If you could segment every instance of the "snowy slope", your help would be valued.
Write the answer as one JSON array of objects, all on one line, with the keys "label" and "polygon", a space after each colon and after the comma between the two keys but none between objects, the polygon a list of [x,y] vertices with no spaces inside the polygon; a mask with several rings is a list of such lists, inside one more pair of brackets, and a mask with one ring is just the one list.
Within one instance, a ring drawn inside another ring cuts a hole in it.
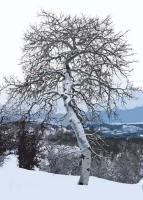
[{"label": "snowy slope", "polygon": [[143,197],[143,189],[141,185],[141,182],[137,184],[133,184],[133,185],[117,183],[93,177],[90,178],[89,186],[77,186],[78,177],[71,176],[48,174],[50,173],[35,171],[30,171],[22,169],[17,168],[16,163],[16,157],[11,156],[4,167],[0,168],[0,200],[141,200]]}]

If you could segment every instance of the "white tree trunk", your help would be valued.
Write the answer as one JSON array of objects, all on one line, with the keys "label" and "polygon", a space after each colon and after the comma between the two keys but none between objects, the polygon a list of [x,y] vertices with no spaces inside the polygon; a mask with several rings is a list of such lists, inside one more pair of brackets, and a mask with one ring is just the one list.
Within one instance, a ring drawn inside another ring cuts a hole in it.
[{"label": "white tree trunk", "polygon": [[75,133],[81,152],[82,163],[81,168],[81,174],[79,182],[80,185],[88,185],[89,177],[90,173],[91,161],[91,155],[90,146],[85,135],[85,134],[82,123],[80,121],[77,116],[72,107],[68,106],[68,110],[69,118],[71,125]]},{"label": "white tree trunk", "polygon": [[81,174],[79,182],[80,185],[88,185],[89,178],[91,165],[91,153],[90,146],[86,137],[83,126],[76,113],[71,103],[72,103],[72,88],[73,82],[69,72],[66,70],[64,83],[63,84],[64,91],[63,96],[64,104],[68,114],[69,118],[69,120],[74,131],[81,151],[82,164],[81,169]]}]

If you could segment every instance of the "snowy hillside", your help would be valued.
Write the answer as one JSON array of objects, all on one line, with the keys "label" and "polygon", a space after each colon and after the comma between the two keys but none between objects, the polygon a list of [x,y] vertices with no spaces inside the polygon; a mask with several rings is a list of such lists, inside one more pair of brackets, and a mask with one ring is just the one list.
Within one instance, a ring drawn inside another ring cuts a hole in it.
[{"label": "snowy hillside", "polygon": [[0,168],[0,199],[3,200],[62,200],[90,200],[94,199],[99,200],[137,200],[141,200],[143,195],[143,190],[141,182],[137,184],[123,184],[105,180],[93,177],[90,178],[89,186],[77,186],[78,177],[74,176],[70,176],[50,174],[45,172],[35,171],[30,171],[22,169],[17,168],[16,163],[16,158],[10,155],[10,158],[3,167]]},{"label": "snowy hillside", "polygon": [[95,128],[91,128],[94,130],[92,131],[98,132],[99,135],[101,135],[101,137],[108,138],[123,138],[127,139],[132,138],[138,138],[142,139],[143,137],[143,128],[140,127],[143,127],[143,124],[134,124],[136,125],[128,124],[106,124],[106,125],[99,127],[101,128],[96,128],[96,125]]}]

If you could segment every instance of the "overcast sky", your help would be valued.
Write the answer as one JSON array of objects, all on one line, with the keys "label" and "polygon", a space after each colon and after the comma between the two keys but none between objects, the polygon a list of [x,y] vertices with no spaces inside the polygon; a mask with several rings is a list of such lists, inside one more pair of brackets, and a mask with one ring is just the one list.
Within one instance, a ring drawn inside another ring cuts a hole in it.
[{"label": "overcast sky", "polygon": [[134,73],[130,80],[134,81],[135,86],[143,87],[143,21],[143,0],[69,0],[7,0],[0,0],[0,78],[4,75],[14,74],[21,77],[21,69],[19,65],[18,65],[21,54],[21,48],[23,45],[23,40],[22,40],[24,32],[28,29],[28,26],[36,21],[36,16],[40,9],[44,9],[48,11],[53,11],[57,13],[73,14],[78,14],[82,13],[86,14],[90,16],[98,16],[102,18],[106,17],[107,15],[111,16],[116,30],[120,30],[124,31],[130,29],[128,36],[129,43],[131,43],[134,49],[137,54],[136,58],[138,61],[138,63],[134,64]]}]

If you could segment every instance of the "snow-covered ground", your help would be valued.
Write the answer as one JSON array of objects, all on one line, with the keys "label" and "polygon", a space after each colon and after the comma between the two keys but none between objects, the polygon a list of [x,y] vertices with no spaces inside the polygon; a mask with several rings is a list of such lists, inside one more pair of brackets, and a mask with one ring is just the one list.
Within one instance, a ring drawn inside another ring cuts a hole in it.
[{"label": "snow-covered ground", "polygon": [[[126,124],[118,124],[122,126],[121,127],[117,127],[113,130],[109,129],[112,127],[108,128],[110,127],[105,127],[103,126],[97,129],[101,135],[104,135],[104,137],[111,137],[115,138],[113,137],[120,138],[142,138],[143,136],[143,128],[138,127],[138,126]],[[96,129],[95,130],[96,132]]]},{"label": "snow-covered ground", "polygon": [[16,164],[16,159],[14,156],[10,156],[5,165],[0,168],[0,200],[139,200],[143,199],[143,192],[142,183],[134,184],[123,184],[105,180],[98,178],[90,177],[90,181],[88,186],[81,186],[77,185],[78,177],[74,176],[57,175],[44,172],[36,171],[31,171],[18,168]]}]

